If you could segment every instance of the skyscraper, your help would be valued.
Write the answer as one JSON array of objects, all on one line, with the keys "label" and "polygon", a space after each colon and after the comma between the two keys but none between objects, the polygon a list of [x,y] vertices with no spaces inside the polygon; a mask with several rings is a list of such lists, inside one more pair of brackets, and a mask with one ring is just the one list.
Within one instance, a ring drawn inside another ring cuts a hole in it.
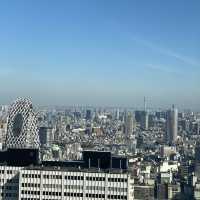
[{"label": "skyscraper", "polygon": [[167,111],[166,116],[166,143],[172,144],[176,141],[177,137],[178,127],[178,111],[174,106],[174,104],[171,109]]},{"label": "skyscraper", "polygon": [[39,135],[41,146],[47,145],[45,146],[50,146],[53,140],[53,128],[49,127],[42,126],[44,127],[40,127],[39,130]]},{"label": "skyscraper", "polygon": [[119,120],[119,117],[120,113],[118,108],[115,112],[115,119],[118,120]]},{"label": "skyscraper", "polygon": [[87,111],[86,109],[86,120],[89,121],[92,119],[92,112],[89,108]]},{"label": "skyscraper", "polygon": [[144,96],[144,111],[141,112],[141,120],[140,125],[141,123],[141,128],[144,130],[148,130],[149,118],[147,110],[147,106],[146,99]]},{"label": "skyscraper", "polygon": [[37,119],[36,115],[33,110],[32,102],[28,99],[20,98],[18,98],[11,106],[9,110],[8,123],[7,129],[6,144],[6,148],[18,148],[23,149],[30,148],[35,149],[39,148],[39,143],[40,145],[39,138],[37,124]]},{"label": "skyscraper", "polygon": [[148,130],[149,118],[148,113],[146,111],[142,111],[141,114],[141,128],[144,130]]},{"label": "skyscraper", "polygon": [[131,135],[133,132],[133,127],[134,129],[133,124],[133,115],[129,112],[130,113],[126,113],[125,118],[125,134],[127,137]]}]

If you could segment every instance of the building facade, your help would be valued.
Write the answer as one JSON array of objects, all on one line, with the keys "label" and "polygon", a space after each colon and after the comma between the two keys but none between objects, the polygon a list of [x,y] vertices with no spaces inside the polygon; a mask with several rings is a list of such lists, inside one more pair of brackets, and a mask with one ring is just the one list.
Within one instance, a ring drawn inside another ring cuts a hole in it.
[{"label": "building facade", "polygon": [[166,143],[172,144],[176,141],[177,137],[178,127],[178,110],[173,106],[172,105],[172,109],[167,111],[166,118],[166,139],[165,137]]},{"label": "building facade", "polygon": [[133,121],[133,117],[132,113],[128,112],[127,114],[126,112],[125,119],[125,134],[127,137],[131,137],[130,136],[133,132],[134,126]]},{"label": "building facade", "polygon": [[115,200],[120,199],[132,199],[132,195],[133,191],[129,186],[131,181],[130,177],[128,173],[116,172],[106,172],[95,170],[73,170],[68,168],[64,169],[56,169],[44,167],[22,167],[0,166],[0,191],[2,200],[49,200],[60,200],[71,199],[75,200],[98,199],[102,200],[111,199]]},{"label": "building facade", "polygon": [[33,109],[32,103],[29,99],[19,98],[11,105],[11,106],[9,110],[8,123],[7,129],[6,144],[6,148],[39,148],[40,142],[39,143],[39,138],[37,124],[37,117]]}]

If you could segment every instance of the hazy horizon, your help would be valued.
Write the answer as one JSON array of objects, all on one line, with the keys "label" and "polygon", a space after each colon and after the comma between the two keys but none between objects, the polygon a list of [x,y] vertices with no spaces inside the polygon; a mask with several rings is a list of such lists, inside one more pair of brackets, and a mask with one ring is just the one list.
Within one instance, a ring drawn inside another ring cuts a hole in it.
[{"label": "hazy horizon", "polygon": [[20,0],[11,2],[6,1],[0,1],[0,84],[0,104],[10,104],[17,96],[30,97],[35,105],[60,105],[65,106],[77,105],[139,107],[143,107],[143,96],[147,97],[149,107],[162,108],[168,108],[173,104],[182,109],[187,108],[200,111],[200,77],[200,28],[199,24],[200,14],[200,1],[196,0],[188,1],[184,0],[168,1],[161,1],[157,0],[149,1],[142,0],[138,1],[126,0],[122,1],[108,0],[95,0],[57,1],[37,0],[33,1]]}]

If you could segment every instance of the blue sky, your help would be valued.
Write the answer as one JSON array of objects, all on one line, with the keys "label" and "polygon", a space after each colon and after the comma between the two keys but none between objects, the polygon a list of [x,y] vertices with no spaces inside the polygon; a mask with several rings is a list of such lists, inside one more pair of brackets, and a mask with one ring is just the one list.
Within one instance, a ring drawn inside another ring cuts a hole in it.
[{"label": "blue sky", "polygon": [[19,96],[30,96],[35,104],[48,105],[98,105],[129,106],[138,107],[142,106],[143,96],[146,96],[151,107],[168,107],[173,103],[182,108],[200,109],[200,28],[199,24],[200,18],[200,0],[170,0],[166,1],[156,0],[64,0],[26,0],[0,1],[0,103],[7,103]]}]

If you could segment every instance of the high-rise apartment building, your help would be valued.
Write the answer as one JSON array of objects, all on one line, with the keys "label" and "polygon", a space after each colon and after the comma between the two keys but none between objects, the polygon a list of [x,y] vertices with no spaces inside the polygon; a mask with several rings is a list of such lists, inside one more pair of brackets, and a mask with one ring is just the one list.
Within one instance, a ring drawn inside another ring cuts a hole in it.
[{"label": "high-rise apartment building", "polygon": [[44,126],[42,127],[40,127],[39,130],[39,135],[41,146],[50,146],[52,144],[53,138],[53,128]]},{"label": "high-rise apartment building", "polygon": [[144,130],[148,130],[149,120],[148,112],[146,111],[142,111],[141,114],[141,120],[140,125],[141,123],[141,128]]},{"label": "high-rise apartment building", "polygon": [[92,110],[88,109],[87,111],[86,109],[86,120],[89,121],[92,119]]},{"label": "high-rise apartment building", "polygon": [[115,119],[118,120],[119,120],[120,113],[118,108],[117,110],[116,108],[115,115]]},{"label": "high-rise apartment building", "polygon": [[128,112],[127,114],[126,112],[125,119],[125,134],[127,137],[131,135],[133,132],[134,125],[133,122],[133,117],[132,113]]},{"label": "high-rise apartment building", "polygon": [[174,106],[174,104],[171,109],[167,111],[166,116],[166,139],[165,137],[166,143],[172,144],[176,141],[177,137],[178,127],[178,111]]}]

